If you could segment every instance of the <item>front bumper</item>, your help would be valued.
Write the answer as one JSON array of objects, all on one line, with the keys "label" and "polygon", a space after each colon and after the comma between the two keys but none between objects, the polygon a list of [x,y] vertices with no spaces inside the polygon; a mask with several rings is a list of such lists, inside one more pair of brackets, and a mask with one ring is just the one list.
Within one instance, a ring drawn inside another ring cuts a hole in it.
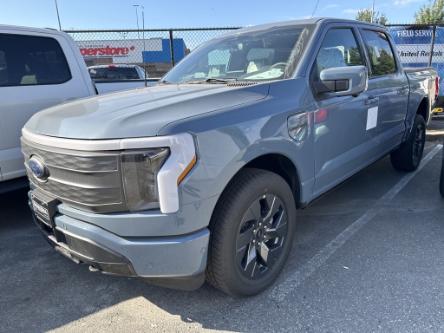
[{"label": "front bumper", "polygon": [[66,215],[57,214],[54,220],[54,228],[49,227],[34,217],[35,222],[43,232],[50,244],[60,253],[78,263],[85,263],[104,273],[127,276],[141,277],[160,281],[165,280],[177,281],[198,280],[199,284],[193,283],[194,287],[198,287],[203,281],[203,275],[206,266],[209,237],[209,230],[205,228],[195,232],[184,235],[156,237],[125,237],[119,236],[100,227]]}]

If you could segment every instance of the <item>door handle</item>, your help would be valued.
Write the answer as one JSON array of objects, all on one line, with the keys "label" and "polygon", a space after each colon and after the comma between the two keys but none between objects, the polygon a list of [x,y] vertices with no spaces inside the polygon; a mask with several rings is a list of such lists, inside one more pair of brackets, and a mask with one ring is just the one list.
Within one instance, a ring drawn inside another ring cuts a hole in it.
[{"label": "door handle", "polygon": [[371,96],[369,96],[365,102],[365,105],[370,105],[377,104],[379,101],[379,97]]}]

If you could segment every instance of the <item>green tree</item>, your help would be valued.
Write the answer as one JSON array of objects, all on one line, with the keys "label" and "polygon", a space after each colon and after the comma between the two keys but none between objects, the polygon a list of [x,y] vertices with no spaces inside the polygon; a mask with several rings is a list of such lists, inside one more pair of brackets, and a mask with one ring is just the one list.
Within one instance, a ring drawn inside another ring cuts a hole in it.
[{"label": "green tree", "polygon": [[366,9],[360,9],[356,15],[355,19],[359,21],[370,22],[377,24],[384,25],[388,23],[388,20],[386,15],[377,11],[372,11],[372,9],[368,8]]},{"label": "green tree", "polygon": [[444,0],[434,0],[433,2],[430,0],[429,4],[422,6],[415,14],[415,20],[417,24],[434,24],[443,23],[444,19]]}]

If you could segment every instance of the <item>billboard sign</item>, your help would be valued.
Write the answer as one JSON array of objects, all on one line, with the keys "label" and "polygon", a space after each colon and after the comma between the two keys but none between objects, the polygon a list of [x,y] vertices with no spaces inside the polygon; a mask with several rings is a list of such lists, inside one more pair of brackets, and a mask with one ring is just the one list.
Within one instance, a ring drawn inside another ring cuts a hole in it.
[{"label": "billboard sign", "polygon": [[[404,66],[409,67],[424,67],[429,65],[429,61],[431,49],[433,30],[432,26],[421,27],[415,26],[396,26],[394,27],[389,27],[388,29],[395,43],[400,59]],[[433,50],[432,65],[437,71],[439,76],[442,78],[444,77],[444,28],[437,26],[435,34],[435,42]],[[440,95],[444,95],[444,87],[441,83],[440,88]]]},{"label": "billboard sign", "polygon": [[[112,63],[140,63],[144,62],[142,57],[144,46],[142,40],[128,40],[124,39],[122,40],[101,40],[77,41],[81,54],[85,59],[112,58]],[[145,49],[148,51],[162,51],[162,38],[158,38],[154,39],[145,39]]]},{"label": "billboard sign", "polygon": [[[172,59],[170,49],[170,39],[154,38],[145,40],[145,47],[143,40],[131,40],[127,39],[117,40],[101,40],[77,41],[81,53],[85,60],[90,60],[102,58],[111,58],[113,63],[170,63]],[[186,54],[187,50],[183,39],[179,38],[173,39],[174,57],[176,62],[180,61]]]}]

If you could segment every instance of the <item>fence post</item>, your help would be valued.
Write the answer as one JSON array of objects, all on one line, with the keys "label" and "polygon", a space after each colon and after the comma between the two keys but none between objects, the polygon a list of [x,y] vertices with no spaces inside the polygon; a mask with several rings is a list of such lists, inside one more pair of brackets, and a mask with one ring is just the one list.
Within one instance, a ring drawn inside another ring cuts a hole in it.
[{"label": "fence post", "polygon": [[173,30],[170,29],[169,32],[170,51],[171,55],[171,63],[173,67],[175,66],[174,51],[173,34]]},{"label": "fence post", "polygon": [[436,30],[436,25],[437,24],[433,25],[432,35],[431,48],[429,58],[428,66],[431,67],[433,58],[434,46],[435,42]]}]

